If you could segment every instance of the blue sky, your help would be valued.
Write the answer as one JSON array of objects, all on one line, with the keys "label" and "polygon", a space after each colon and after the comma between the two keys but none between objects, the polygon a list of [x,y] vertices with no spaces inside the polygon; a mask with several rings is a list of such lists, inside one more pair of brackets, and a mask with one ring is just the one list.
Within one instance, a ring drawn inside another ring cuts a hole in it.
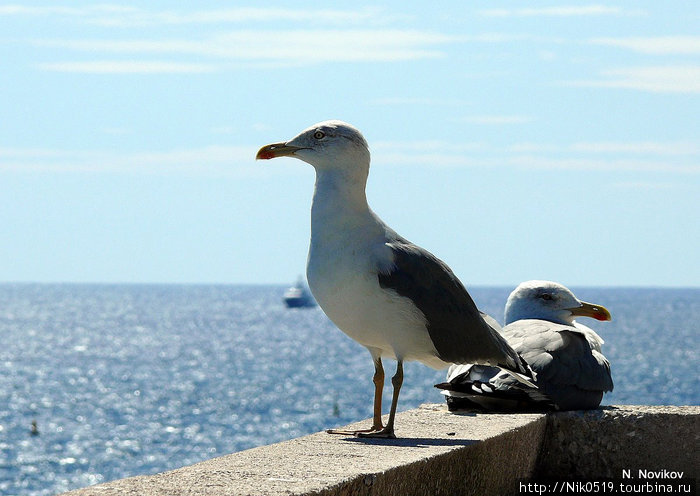
[{"label": "blue sky", "polygon": [[305,270],[313,176],[312,167],[292,159],[254,162],[259,146],[287,139],[315,122],[337,117],[363,130],[374,157],[367,192],[372,208],[398,232],[444,259],[467,285],[514,285],[526,279],[553,279],[571,286],[699,286],[700,168],[700,8],[698,2],[433,2],[430,6],[391,2],[269,2],[224,6],[219,2],[145,2],[103,3],[51,1],[0,4],[0,281],[239,283],[288,283]]}]

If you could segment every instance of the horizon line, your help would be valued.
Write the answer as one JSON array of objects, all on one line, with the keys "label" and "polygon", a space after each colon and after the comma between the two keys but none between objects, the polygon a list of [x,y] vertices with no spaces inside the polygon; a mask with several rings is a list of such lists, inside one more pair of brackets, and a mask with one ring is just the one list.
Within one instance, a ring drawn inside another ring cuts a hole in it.
[{"label": "horizon line", "polygon": [[[16,281],[0,281],[0,286],[11,285],[72,285],[77,286],[81,285],[88,286],[259,286],[288,286],[296,282],[222,282],[192,281],[180,282],[132,281],[58,281],[14,280]],[[572,286],[580,288],[601,289],[671,289],[700,290],[700,285],[672,285],[656,283],[652,284],[577,284],[568,282],[566,286]],[[466,288],[491,288],[495,289],[514,288],[521,281],[512,285],[504,283],[473,283],[465,284]]]}]

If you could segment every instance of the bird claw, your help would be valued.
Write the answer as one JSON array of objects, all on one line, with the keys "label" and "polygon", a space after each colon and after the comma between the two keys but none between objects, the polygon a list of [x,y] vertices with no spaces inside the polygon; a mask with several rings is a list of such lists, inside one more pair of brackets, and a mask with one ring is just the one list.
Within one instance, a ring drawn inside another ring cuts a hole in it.
[{"label": "bird claw", "polygon": [[385,427],[379,430],[366,432],[356,432],[355,437],[368,438],[396,439],[393,428],[389,429]]},{"label": "bird claw", "polygon": [[372,428],[359,430],[328,429],[327,428],[326,433],[333,434],[350,436],[361,437],[373,437],[373,434],[381,432],[385,430],[384,426],[380,425],[379,427],[373,426]]},{"label": "bird claw", "polygon": [[355,435],[355,431],[350,431],[335,429],[328,429],[327,428],[326,433],[330,434],[343,435],[351,435],[349,436]]}]

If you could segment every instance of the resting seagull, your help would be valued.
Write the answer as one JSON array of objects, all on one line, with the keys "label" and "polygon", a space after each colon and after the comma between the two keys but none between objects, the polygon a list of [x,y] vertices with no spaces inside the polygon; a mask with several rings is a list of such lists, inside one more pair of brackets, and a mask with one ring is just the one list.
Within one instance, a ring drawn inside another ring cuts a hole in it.
[{"label": "resting seagull", "polygon": [[[374,407],[372,428],[362,431],[327,431],[341,434],[393,438],[395,414],[403,378],[403,361],[416,360],[434,368],[445,368],[451,363],[478,363],[501,367],[530,377],[527,366],[493,327],[486,322],[462,284],[445,264],[427,251],[403,238],[385,224],[368,206],[365,189],[370,163],[370,154],[366,140],[357,129],[342,121],[327,121],[311,126],[289,141],[265,146],[258,151],[256,159],[267,159],[288,156],[307,162],[315,168],[316,178],[311,214],[311,236],[307,267],[307,280],[314,297],[327,315],[342,331],[368,349],[374,362]],[[393,395],[387,425],[382,424],[382,392],[384,381],[383,357],[397,360],[397,370],[392,379]]]},{"label": "resting seagull", "polygon": [[449,409],[480,407],[489,410],[562,410],[593,409],[599,406],[604,392],[613,390],[610,364],[600,351],[604,340],[591,329],[575,321],[576,317],[590,317],[603,321],[611,320],[610,312],[602,306],[579,301],[569,289],[558,283],[546,281],[529,281],[520,284],[508,297],[505,312],[505,326],[501,332],[509,343],[528,363],[535,372],[539,391],[535,394],[494,368],[477,365],[453,365],[448,372],[448,382],[436,386],[445,390]]}]

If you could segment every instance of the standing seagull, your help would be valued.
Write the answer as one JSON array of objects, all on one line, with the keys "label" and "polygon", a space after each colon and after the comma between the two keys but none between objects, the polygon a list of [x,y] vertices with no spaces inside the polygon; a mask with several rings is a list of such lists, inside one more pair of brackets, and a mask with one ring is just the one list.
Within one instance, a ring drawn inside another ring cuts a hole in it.
[{"label": "standing seagull", "polygon": [[598,408],[604,392],[614,389],[609,363],[600,350],[604,340],[591,329],[575,321],[576,317],[589,317],[602,321],[611,320],[610,312],[604,306],[582,302],[565,286],[551,281],[527,281],[519,285],[510,295],[506,303],[505,316],[506,325],[501,332],[509,343],[528,363],[536,374],[536,383],[539,389],[536,394],[502,374],[499,369],[477,365],[453,365],[448,372],[448,382],[436,386],[445,390],[450,410],[476,406],[489,410],[520,410],[545,409],[568,410]]},{"label": "standing seagull", "polygon": [[[375,386],[373,424],[370,429],[361,431],[327,431],[333,433],[373,437],[393,438],[395,414],[403,378],[403,361],[417,360],[436,369],[445,368],[451,363],[479,363],[500,367],[531,377],[528,367],[493,327],[486,322],[462,284],[445,264],[427,251],[401,237],[384,223],[368,206],[365,189],[370,163],[370,151],[362,134],[347,123],[333,120],[315,124],[289,141],[265,146],[258,151],[256,159],[267,159],[288,156],[307,162],[315,168],[316,178],[311,215],[311,236],[307,267],[307,279],[313,295],[328,317],[344,332],[369,350],[375,365],[373,380]],[[387,425],[382,425],[381,408],[384,374],[382,357],[397,359],[397,370],[392,379],[393,396]],[[517,375],[518,379],[528,383],[527,379]]]}]

